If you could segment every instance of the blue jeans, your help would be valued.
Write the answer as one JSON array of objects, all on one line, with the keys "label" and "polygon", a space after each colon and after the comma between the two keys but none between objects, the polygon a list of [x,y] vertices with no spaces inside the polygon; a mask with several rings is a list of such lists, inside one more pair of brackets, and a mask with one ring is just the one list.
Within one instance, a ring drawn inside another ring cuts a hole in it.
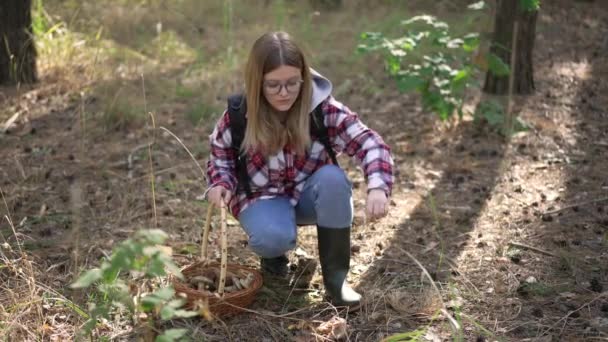
[{"label": "blue jeans", "polygon": [[265,258],[272,258],[282,255],[296,246],[298,225],[317,225],[327,228],[350,228],[353,216],[352,189],[352,184],[342,169],[334,165],[325,165],[316,171],[306,182],[298,203],[294,208],[286,197],[278,197],[270,199],[260,199],[252,203],[239,214],[239,222],[249,237],[249,246],[258,255]]}]

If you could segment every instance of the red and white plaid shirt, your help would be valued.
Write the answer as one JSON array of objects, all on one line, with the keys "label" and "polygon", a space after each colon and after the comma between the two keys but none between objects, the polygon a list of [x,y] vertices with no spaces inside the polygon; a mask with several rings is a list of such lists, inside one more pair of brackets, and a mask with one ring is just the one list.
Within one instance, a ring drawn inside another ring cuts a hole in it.
[{"label": "red and white plaid shirt", "polygon": [[[251,151],[247,153],[247,166],[250,182],[252,197],[248,198],[244,191],[234,194],[237,187],[237,178],[235,170],[235,153],[231,146],[231,137],[229,116],[226,110],[209,137],[211,146],[210,158],[207,164],[207,179],[209,188],[220,185],[231,191],[233,195],[229,205],[234,218],[251,203],[258,199],[286,196],[295,207],[308,177],[325,164],[331,164],[331,159],[320,141],[313,140],[305,156],[299,156],[288,146],[278,153],[267,158],[259,152]],[[389,147],[377,133],[363,124],[355,113],[330,95],[322,103],[325,124],[327,128],[330,141],[337,154],[344,153],[356,159],[365,176],[368,189],[383,189],[390,196],[393,183],[393,162]]]}]

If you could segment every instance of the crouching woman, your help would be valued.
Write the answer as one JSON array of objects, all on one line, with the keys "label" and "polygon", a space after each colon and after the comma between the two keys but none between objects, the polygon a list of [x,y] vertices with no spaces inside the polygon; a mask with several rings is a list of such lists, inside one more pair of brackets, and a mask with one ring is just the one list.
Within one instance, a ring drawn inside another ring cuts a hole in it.
[{"label": "crouching woman", "polygon": [[352,185],[345,173],[336,163],[335,154],[343,153],[355,158],[365,176],[367,184],[367,218],[373,220],[386,215],[393,181],[393,162],[389,148],[378,134],[361,122],[357,115],[333,97],[331,82],[310,67],[302,51],[290,36],[283,32],[269,32],[256,40],[251,50],[245,72],[245,94],[230,99],[228,108],[220,118],[209,138],[211,152],[207,166],[208,198],[215,206],[226,204],[233,216],[237,218],[249,238],[249,246],[260,258],[263,271],[279,275],[286,275],[288,262],[286,252],[296,247],[298,225],[317,225],[318,250],[325,290],[335,305],[357,305],[362,297],[345,282],[350,265],[350,239],[353,216]]}]

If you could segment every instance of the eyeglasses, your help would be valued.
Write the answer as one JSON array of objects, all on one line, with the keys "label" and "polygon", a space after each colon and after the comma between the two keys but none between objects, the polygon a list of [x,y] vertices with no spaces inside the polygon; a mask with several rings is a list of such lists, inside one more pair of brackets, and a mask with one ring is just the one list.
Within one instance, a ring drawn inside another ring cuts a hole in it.
[{"label": "eyeglasses", "polygon": [[290,80],[284,83],[274,80],[264,81],[263,84],[264,89],[268,95],[276,95],[280,93],[284,86],[288,93],[293,94],[299,92],[301,85],[304,81],[300,79],[296,80]]}]

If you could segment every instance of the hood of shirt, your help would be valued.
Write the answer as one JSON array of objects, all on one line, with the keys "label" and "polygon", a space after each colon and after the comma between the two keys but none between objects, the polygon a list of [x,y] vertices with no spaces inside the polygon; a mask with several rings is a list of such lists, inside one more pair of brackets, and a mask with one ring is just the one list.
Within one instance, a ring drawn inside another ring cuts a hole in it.
[{"label": "hood of shirt", "polygon": [[312,79],[312,88],[313,86],[311,105],[311,112],[315,108],[321,103],[331,94],[332,90],[332,84],[330,80],[326,78],[314,69],[310,68]]}]

